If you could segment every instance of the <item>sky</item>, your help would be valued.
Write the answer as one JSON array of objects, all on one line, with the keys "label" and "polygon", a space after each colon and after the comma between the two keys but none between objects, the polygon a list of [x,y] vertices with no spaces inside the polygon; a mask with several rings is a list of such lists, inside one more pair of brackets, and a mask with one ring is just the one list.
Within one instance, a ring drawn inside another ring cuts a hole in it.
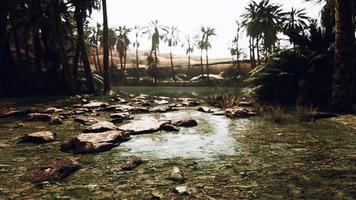
[{"label": "sky", "polygon": [[[206,26],[215,27],[217,36],[211,38],[212,47],[209,51],[210,57],[231,57],[228,49],[231,45],[231,41],[236,34],[236,20],[240,20],[245,8],[248,4],[250,0],[124,0],[107,0],[108,18],[109,27],[116,27],[125,25],[132,28],[136,25],[146,26],[151,20],[158,20],[162,25],[169,26],[177,25],[180,32],[180,36],[184,42],[185,35],[193,36],[198,34],[201,26]],[[304,0],[271,0],[271,2],[281,4],[285,10],[289,10],[293,7],[298,8],[305,8],[309,16],[315,18],[319,18],[321,6],[317,4],[304,2]],[[248,41],[245,33],[243,32],[240,37],[240,46],[246,53],[248,48]],[[102,22],[102,13],[98,11],[94,11],[91,17],[91,23]],[[146,50],[150,49],[150,42],[147,36],[141,37],[141,49]],[[178,47],[173,50],[176,55],[185,55],[185,48]],[[165,44],[161,44],[160,50],[163,54],[170,50]],[[197,50],[193,54],[200,54]],[[131,34],[132,40],[135,34]]]}]

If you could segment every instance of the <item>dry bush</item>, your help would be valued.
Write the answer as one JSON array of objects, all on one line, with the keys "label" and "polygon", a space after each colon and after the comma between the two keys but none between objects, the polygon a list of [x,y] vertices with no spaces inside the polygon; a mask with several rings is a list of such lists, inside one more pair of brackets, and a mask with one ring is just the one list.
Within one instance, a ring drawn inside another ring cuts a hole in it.
[{"label": "dry bush", "polygon": [[235,96],[230,92],[226,90],[224,91],[222,91],[215,95],[208,97],[208,104],[211,106],[217,107],[223,109],[230,108],[236,106],[237,102],[237,97]]},{"label": "dry bush", "polygon": [[271,118],[274,122],[278,123],[286,120],[286,118],[287,118],[283,108],[280,106],[274,106],[276,107],[271,107]]},{"label": "dry bush", "polygon": [[317,109],[311,106],[303,106],[297,105],[296,109],[297,111],[297,116],[300,121],[303,122],[315,121],[315,116],[317,112]]}]

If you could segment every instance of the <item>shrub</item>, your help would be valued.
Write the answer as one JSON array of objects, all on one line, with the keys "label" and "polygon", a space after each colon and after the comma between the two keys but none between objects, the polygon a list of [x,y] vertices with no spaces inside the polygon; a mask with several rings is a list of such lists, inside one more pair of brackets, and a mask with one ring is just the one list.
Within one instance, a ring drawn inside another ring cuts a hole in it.
[{"label": "shrub", "polygon": [[274,122],[279,123],[286,120],[286,115],[282,107],[280,106],[273,106],[275,107],[271,107],[271,118]]},{"label": "shrub", "polygon": [[302,106],[298,105],[296,108],[297,112],[297,116],[300,121],[303,122],[315,121],[315,117],[317,110],[317,109],[311,106]]},{"label": "shrub", "polygon": [[224,91],[220,91],[218,94],[208,97],[208,104],[215,107],[222,108],[230,108],[236,105],[237,104],[237,100],[236,96],[234,96],[231,92],[227,90],[222,90]]}]

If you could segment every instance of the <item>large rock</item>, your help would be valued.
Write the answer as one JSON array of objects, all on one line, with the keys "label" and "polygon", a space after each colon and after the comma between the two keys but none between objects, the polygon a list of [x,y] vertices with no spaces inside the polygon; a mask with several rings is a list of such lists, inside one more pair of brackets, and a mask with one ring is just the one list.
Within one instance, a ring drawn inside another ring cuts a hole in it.
[{"label": "large rock", "polygon": [[178,109],[174,107],[164,106],[157,106],[152,108],[148,111],[158,113],[163,113],[171,111],[177,111]]},{"label": "large rock", "polygon": [[161,130],[162,126],[166,124],[170,124],[170,121],[164,120],[153,120],[149,121],[145,120],[139,120],[126,124],[125,124],[119,127],[120,130],[129,131],[133,132],[130,134],[143,134],[156,132],[160,130]]},{"label": "large rock", "polygon": [[90,102],[81,106],[84,108],[93,109],[107,107],[109,104],[105,102],[101,102],[94,101]]},{"label": "large rock", "polygon": [[63,144],[62,143],[61,150],[67,152],[72,152],[77,154],[92,153],[100,152],[109,150],[117,146],[121,143],[126,141],[130,139],[129,134],[123,131],[116,130],[114,131],[108,131],[100,133],[85,133],[81,134],[75,138]]},{"label": "large rock", "polygon": [[42,131],[40,132],[30,133],[25,135],[21,137],[21,141],[24,142],[41,144],[42,143],[46,143],[51,142],[55,140],[56,134],[50,131]]},{"label": "large rock", "polygon": [[25,116],[30,112],[32,111],[30,109],[26,110],[18,110],[14,109],[10,108],[12,109],[0,109],[0,118],[11,117],[21,116]]},{"label": "large rock", "polygon": [[161,130],[168,131],[166,132],[170,132],[174,131],[175,132],[180,131],[180,128],[175,126],[171,124],[165,124],[161,126]]},{"label": "large rock", "polygon": [[59,181],[67,177],[71,174],[80,169],[80,167],[79,163],[72,159],[66,158],[57,158],[52,160],[47,164],[35,172],[34,172],[32,180],[34,183],[48,181],[50,182]]},{"label": "large rock", "polygon": [[109,116],[114,120],[120,120],[122,121],[126,119],[131,119],[133,118],[130,114],[129,112],[123,112],[119,113],[114,113]]},{"label": "large rock", "polygon": [[44,113],[31,113],[29,114],[28,115],[28,121],[36,121],[47,122],[51,121],[52,117],[52,115]]},{"label": "large rock", "polygon": [[140,157],[136,156],[130,156],[128,159],[121,167],[122,170],[129,171],[134,169],[140,165],[142,164],[142,159]]},{"label": "large rock", "polygon": [[88,127],[83,130],[84,133],[96,133],[103,132],[111,130],[115,130],[119,128],[116,126],[111,122],[104,121],[100,121]]},{"label": "large rock", "polygon": [[115,109],[116,112],[122,112],[137,113],[145,113],[149,112],[149,109],[145,107],[137,107],[126,105],[118,105]]},{"label": "large rock", "polygon": [[193,127],[198,125],[197,121],[193,119],[181,119],[183,120],[179,120],[172,123],[172,124],[176,126],[189,127]]},{"label": "large rock", "polygon": [[244,118],[253,116],[257,116],[259,114],[256,111],[250,110],[246,108],[236,107],[237,108],[226,109],[225,114],[227,117],[232,118]]},{"label": "large rock", "polygon": [[79,116],[75,118],[74,121],[78,122],[78,123],[86,125],[90,125],[99,121],[99,120],[96,119],[96,118],[89,116]]},{"label": "large rock", "polygon": [[173,171],[171,173],[170,178],[172,181],[179,182],[181,183],[185,181],[186,179],[182,171],[177,167],[173,167]]}]

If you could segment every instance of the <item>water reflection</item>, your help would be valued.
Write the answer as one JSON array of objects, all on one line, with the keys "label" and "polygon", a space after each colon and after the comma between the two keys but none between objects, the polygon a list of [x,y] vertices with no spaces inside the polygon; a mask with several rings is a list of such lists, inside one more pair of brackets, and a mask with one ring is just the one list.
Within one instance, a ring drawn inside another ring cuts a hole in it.
[{"label": "water reflection", "polygon": [[120,150],[125,155],[129,155],[133,154],[141,156],[144,158],[157,158],[162,159],[179,157],[186,158],[212,159],[217,157],[220,155],[232,155],[236,154],[236,142],[233,136],[237,134],[242,130],[247,130],[250,122],[250,120],[232,120],[222,116],[215,116],[195,111],[178,111],[180,112],[175,112],[160,114],[154,116],[145,114],[136,116],[136,119],[140,119],[149,123],[150,119],[160,119],[175,120],[189,117],[197,120],[199,125],[197,127],[189,128],[182,128],[178,133],[166,132],[162,132],[146,135],[133,136],[132,140],[121,145]]}]

